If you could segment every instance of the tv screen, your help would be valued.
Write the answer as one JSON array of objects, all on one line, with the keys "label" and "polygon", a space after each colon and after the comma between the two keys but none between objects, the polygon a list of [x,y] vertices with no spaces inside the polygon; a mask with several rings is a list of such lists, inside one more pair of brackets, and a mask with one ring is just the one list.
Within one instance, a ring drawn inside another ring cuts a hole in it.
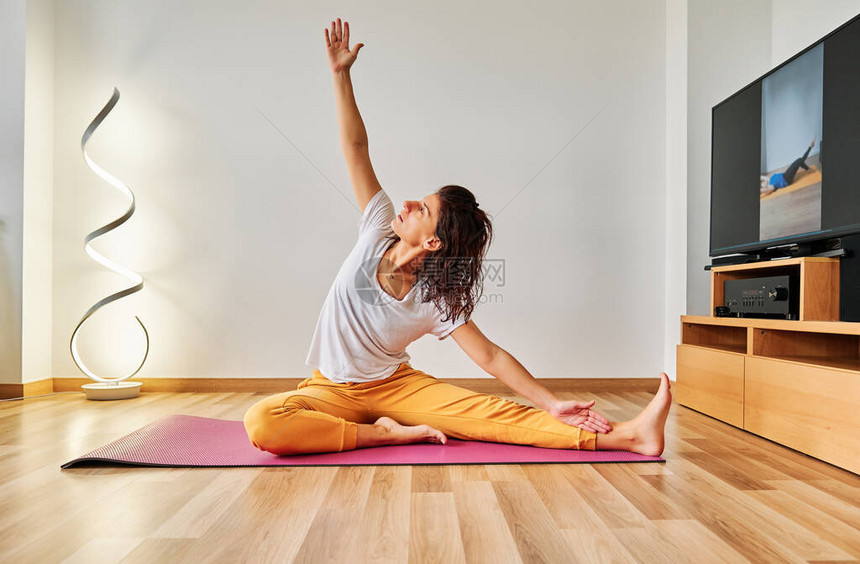
[{"label": "tv screen", "polygon": [[771,247],[828,239],[860,232],[860,20],[859,16],[712,109],[711,211],[710,256],[755,252]]}]

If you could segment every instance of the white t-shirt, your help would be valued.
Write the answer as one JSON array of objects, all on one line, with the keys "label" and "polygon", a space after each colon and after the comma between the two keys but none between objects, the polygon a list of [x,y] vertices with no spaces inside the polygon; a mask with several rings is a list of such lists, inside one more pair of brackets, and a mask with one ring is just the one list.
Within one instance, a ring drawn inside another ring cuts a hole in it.
[{"label": "white t-shirt", "polygon": [[445,315],[431,302],[421,303],[421,290],[416,282],[402,300],[398,300],[382,290],[376,277],[377,267],[392,240],[385,239],[394,234],[390,224],[396,216],[391,200],[384,190],[380,190],[368,203],[360,220],[358,240],[339,270],[322,307],[312,341],[306,364],[317,369],[328,379],[334,382],[365,382],[383,379],[394,373],[400,363],[409,362],[410,356],[404,351],[408,345],[429,332],[442,340],[466,321],[462,317],[441,322]]}]

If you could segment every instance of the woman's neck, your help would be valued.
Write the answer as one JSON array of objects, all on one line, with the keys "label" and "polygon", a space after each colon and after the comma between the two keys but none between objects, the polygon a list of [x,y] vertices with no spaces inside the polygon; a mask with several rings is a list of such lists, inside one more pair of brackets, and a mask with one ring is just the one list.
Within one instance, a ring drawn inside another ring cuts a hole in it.
[{"label": "woman's neck", "polygon": [[384,256],[394,265],[394,272],[398,272],[406,278],[413,278],[416,270],[422,263],[427,253],[422,247],[412,247],[405,243],[402,239],[398,239],[388,250]]}]

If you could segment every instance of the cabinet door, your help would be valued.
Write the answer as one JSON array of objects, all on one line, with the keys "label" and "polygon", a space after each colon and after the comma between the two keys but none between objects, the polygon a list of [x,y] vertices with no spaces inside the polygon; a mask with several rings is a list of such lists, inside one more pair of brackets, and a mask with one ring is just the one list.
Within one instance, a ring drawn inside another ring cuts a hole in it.
[{"label": "cabinet door", "polygon": [[675,390],[678,403],[696,410],[738,427],[744,427],[744,369],[745,355],[727,352],[717,351],[690,345],[677,345],[677,372]]},{"label": "cabinet door", "polygon": [[860,376],[857,372],[813,366],[777,360],[751,357],[746,362],[745,395],[745,429],[769,439],[854,472],[860,472]]}]

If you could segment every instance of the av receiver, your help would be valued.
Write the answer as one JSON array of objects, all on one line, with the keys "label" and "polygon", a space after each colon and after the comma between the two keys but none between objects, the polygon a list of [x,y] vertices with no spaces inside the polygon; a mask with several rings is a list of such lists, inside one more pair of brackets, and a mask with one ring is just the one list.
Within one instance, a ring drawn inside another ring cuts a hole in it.
[{"label": "av receiver", "polygon": [[718,307],[715,315],[725,317],[773,318],[795,320],[799,319],[799,276],[793,275],[776,276],[730,280],[724,281],[724,307]]}]

